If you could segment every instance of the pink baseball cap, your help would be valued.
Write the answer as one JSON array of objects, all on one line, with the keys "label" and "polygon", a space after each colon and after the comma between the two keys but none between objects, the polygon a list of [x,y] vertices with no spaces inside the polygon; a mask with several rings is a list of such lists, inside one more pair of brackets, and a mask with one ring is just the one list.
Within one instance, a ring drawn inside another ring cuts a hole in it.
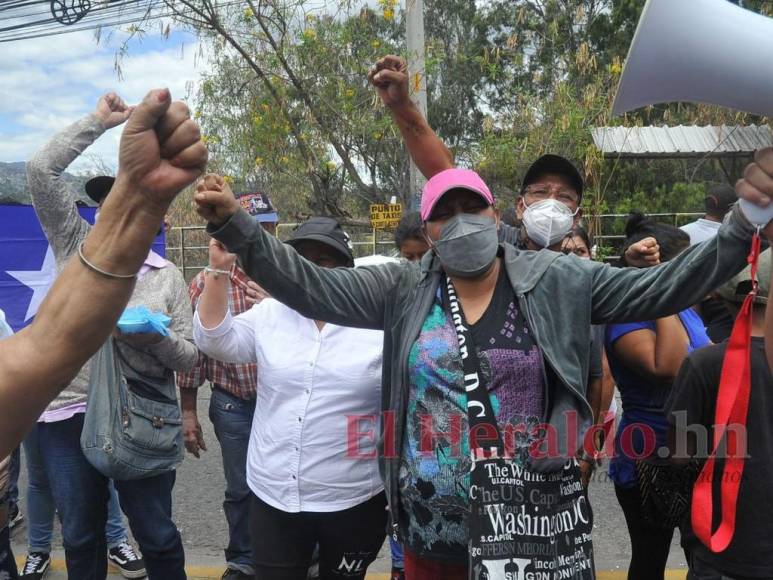
[{"label": "pink baseball cap", "polygon": [[490,205],[494,205],[494,198],[488,187],[482,179],[475,171],[458,168],[451,168],[434,175],[425,185],[422,192],[420,213],[422,221],[428,220],[435,206],[445,193],[454,189],[465,189],[478,194]]}]

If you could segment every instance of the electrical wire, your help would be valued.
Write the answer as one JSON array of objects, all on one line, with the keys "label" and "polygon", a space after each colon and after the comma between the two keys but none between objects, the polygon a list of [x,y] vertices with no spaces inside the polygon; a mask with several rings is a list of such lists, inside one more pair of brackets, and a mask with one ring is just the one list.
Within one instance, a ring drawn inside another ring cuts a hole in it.
[{"label": "electrical wire", "polygon": [[[104,3],[92,2],[92,7],[83,17],[69,25],[65,25],[59,22],[50,10],[51,0],[0,0],[0,43],[54,36],[88,30],[92,30],[179,16],[180,12],[163,0],[114,0]],[[222,3],[219,7],[223,8],[241,3],[241,0],[233,0]],[[74,0],[62,0],[72,5]],[[46,14],[49,18],[38,18]]]}]

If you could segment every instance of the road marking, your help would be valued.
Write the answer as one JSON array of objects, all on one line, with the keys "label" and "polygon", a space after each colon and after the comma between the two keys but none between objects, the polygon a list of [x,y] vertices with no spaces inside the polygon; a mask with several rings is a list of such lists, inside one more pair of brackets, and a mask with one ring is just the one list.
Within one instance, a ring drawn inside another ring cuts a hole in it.
[{"label": "road marking", "polygon": [[[186,570],[189,580],[219,580],[225,568],[224,564],[223,566],[186,566]],[[598,571],[596,576],[597,580],[626,580],[628,571],[622,570],[614,571]],[[667,570],[665,574],[665,580],[684,580],[686,577],[686,570]],[[50,571],[59,572],[67,571],[64,559],[51,559]],[[366,576],[366,580],[390,580],[391,575],[388,573],[371,573]],[[16,557],[18,568],[23,567],[25,558],[22,556]],[[108,569],[116,569],[111,564]]]}]

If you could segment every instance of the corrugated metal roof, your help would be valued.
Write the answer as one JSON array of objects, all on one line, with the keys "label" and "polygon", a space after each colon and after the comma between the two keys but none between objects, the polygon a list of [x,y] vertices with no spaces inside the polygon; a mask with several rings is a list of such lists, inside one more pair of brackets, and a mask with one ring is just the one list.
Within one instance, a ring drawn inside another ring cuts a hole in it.
[{"label": "corrugated metal roof", "polygon": [[671,157],[714,156],[719,157],[739,155],[747,155],[758,149],[773,146],[773,133],[769,125],[729,126],[680,126],[673,127],[600,127],[592,129],[592,134],[596,147],[608,156],[635,157]]}]

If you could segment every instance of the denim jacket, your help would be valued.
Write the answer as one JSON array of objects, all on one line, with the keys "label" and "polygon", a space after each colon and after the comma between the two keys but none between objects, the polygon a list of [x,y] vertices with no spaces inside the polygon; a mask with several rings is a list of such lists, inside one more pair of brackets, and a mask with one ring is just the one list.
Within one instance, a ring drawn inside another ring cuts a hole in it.
[{"label": "denim jacket", "polygon": [[[503,244],[505,270],[545,362],[558,380],[547,382],[545,420],[554,430],[558,444],[558,457],[533,460],[533,468],[543,471],[557,470],[577,450],[592,422],[592,412],[585,396],[588,373],[591,324],[647,320],[674,314],[695,304],[744,267],[754,229],[736,207],[715,238],[690,248],[668,263],[648,269],[619,268],[554,252],[519,250],[507,243]],[[220,228],[209,225],[208,232],[239,256],[246,272],[274,297],[305,316],[340,325],[384,330],[384,350],[382,374],[382,423],[379,461],[396,534],[399,522],[398,477],[408,398],[408,354],[429,311],[444,273],[434,253],[428,251],[420,264],[403,262],[366,267],[327,269],[314,265],[262,229],[254,219],[241,210]]]}]

